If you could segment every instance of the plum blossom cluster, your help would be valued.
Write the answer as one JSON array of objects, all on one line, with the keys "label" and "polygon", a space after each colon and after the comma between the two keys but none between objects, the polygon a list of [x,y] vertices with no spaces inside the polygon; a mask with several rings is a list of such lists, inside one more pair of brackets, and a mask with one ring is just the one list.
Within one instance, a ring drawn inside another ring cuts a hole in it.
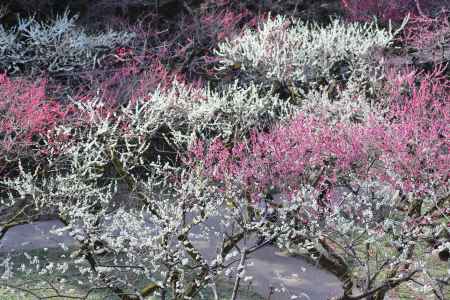
[{"label": "plum blossom cluster", "polygon": [[354,76],[362,77],[370,75],[365,55],[372,48],[378,47],[383,48],[388,46],[394,37],[395,32],[379,28],[374,23],[362,24],[344,24],[336,19],[329,25],[323,28],[313,24],[306,24],[300,21],[287,19],[281,16],[271,18],[266,22],[260,25],[257,30],[248,29],[240,36],[220,44],[216,53],[220,58],[224,66],[238,65],[242,70],[251,74],[258,80],[267,79],[271,81],[292,82],[302,82],[311,83],[323,80],[328,81],[342,77],[347,78]]},{"label": "plum blossom cluster", "polygon": [[1,155],[0,164],[0,173],[3,175],[17,171],[17,159],[25,159],[29,162],[34,161],[32,164],[41,161],[48,153],[48,143],[51,144],[53,139],[63,138],[57,137],[52,134],[57,126],[70,120],[69,116],[73,110],[70,105],[64,106],[55,99],[51,99],[47,94],[47,84],[45,80],[35,83],[22,79],[11,79],[3,73],[0,77],[0,151]]},{"label": "plum blossom cluster", "polygon": [[[142,128],[148,125],[156,131],[161,128],[167,127],[171,136],[171,142],[184,148],[189,145],[197,138],[208,138],[219,137],[225,140],[239,140],[246,136],[254,129],[262,130],[270,127],[277,121],[287,118],[295,111],[295,107],[277,97],[271,91],[263,92],[255,83],[247,87],[242,87],[236,82],[223,91],[216,91],[211,88],[202,88],[188,85],[175,80],[170,88],[161,87],[144,97],[136,97],[135,101],[127,102],[129,103],[111,114],[128,116],[136,110],[141,114],[141,118],[135,121],[135,125],[130,124],[125,127]],[[101,98],[97,98],[97,102],[106,107],[109,105]],[[128,124],[126,119],[123,124]]]},{"label": "plum blossom cluster", "polygon": [[[319,182],[337,183],[341,177],[356,176],[370,177],[375,176],[381,181],[387,182],[406,193],[412,192],[417,196],[432,194],[440,188],[444,189],[449,179],[447,172],[450,161],[448,150],[449,118],[449,110],[448,81],[438,69],[432,74],[417,74],[413,71],[406,74],[398,74],[390,80],[390,94],[380,106],[389,105],[383,118],[377,115],[369,115],[368,120],[361,123],[335,122],[331,123],[322,117],[303,113],[296,115],[290,123],[276,127],[270,132],[253,132],[249,141],[235,144],[232,148],[226,147],[219,138],[214,140],[204,153],[205,144],[201,140],[190,149],[194,157],[203,161],[206,172],[217,180],[223,180],[226,176],[240,177],[245,184],[256,189],[256,193],[262,192],[271,186],[286,192],[309,181],[320,170]],[[420,84],[416,87],[416,80],[420,80]]]}]

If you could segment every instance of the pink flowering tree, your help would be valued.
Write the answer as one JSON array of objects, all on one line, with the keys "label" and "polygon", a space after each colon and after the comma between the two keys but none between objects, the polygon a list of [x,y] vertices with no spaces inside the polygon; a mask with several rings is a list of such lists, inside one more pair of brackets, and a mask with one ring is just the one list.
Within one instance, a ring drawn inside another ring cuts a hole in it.
[{"label": "pink flowering tree", "polygon": [[1,137],[0,141],[1,163],[1,173],[5,175],[9,172],[14,172],[18,160],[22,159],[33,164],[37,163],[48,155],[49,147],[52,140],[55,136],[51,137],[53,130],[70,115],[71,107],[63,107],[58,101],[47,96],[47,85],[45,80],[40,80],[35,83],[22,79],[11,79],[4,75],[0,75],[0,110],[2,113],[0,119],[0,131]]},{"label": "pink flowering tree", "polygon": [[[293,229],[279,244],[287,247],[304,245],[308,252],[317,258],[321,264],[331,270],[343,280],[345,293],[342,299],[358,299],[369,296],[373,299],[382,299],[390,289],[421,274],[429,274],[434,293],[442,298],[440,282],[420,266],[417,247],[436,247],[443,253],[448,252],[447,242],[429,231],[431,225],[448,231],[449,178],[450,158],[449,149],[450,99],[447,93],[449,82],[439,69],[430,74],[412,71],[388,76],[387,89],[388,96],[379,104],[383,114],[376,113],[368,117],[366,122],[356,123],[344,121],[331,124],[322,118],[300,113],[289,123],[277,126],[269,132],[255,132],[248,141],[238,143],[230,148],[217,139],[206,147],[201,140],[191,148],[192,157],[188,162],[200,161],[205,170],[204,174],[226,191],[236,188],[236,184],[249,195],[249,201],[257,205],[277,207],[281,210],[295,206]],[[362,292],[356,294],[351,290],[356,287]],[[393,242],[382,247],[387,240]]]}]

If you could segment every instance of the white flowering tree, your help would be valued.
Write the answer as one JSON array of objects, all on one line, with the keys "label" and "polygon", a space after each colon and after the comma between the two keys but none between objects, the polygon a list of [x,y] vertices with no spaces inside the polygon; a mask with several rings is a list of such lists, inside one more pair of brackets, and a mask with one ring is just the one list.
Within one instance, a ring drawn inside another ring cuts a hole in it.
[{"label": "white flowering tree", "polygon": [[[237,276],[232,298],[237,297],[248,255],[274,240],[281,230],[264,221],[264,213],[251,203],[246,194],[239,190],[223,193],[221,187],[208,180],[197,166],[175,166],[147,159],[148,152],[153,149],[152,139],[164,124],[171,129],[174,151],[189,142],[195,134],[221,134],[216,130],[224,130],[223,138],[229,136],[234,125],[242,132],[277,117],[276,115],[260,117],[260,110],[268,103],[276,103],[277,97],[256,98],[254,88],[231,87],[226,93],[202,92],[188,89],[182,85],[177,85],[167,93],[155,92],[151,100],[132,103],[118,111],[105,111],[104,103],[98,100],[77,104],[83,123],[59,127],[53,136],[65,137],[60,144],[52,144],[47,165],[31,171],[20,168],[20,175],[2,182],[3,195],[2,202],[5,207],[16,208],[17,201],[21,201],[20,210],[16,210],[2,223],[0,239],[12,227],[37,220],[42,215],[56,216],[65,226],[53,234],[68,234],[76,240],[77,250],[62,245],[63,257],[71,257],[69,261],[49,261],[47,257],[41,262],[30,260],[30,265],[15,265],[11,257],[2,262],[2,285],[29,293],[34,292],[8,283],[16,275],[33,271],[44,275],[56,272],[61,276],[75,268],[90,291],[78,298],[87,297],[93,290],[106,289],[123,299],[141,299],[157,292],[163,297],[170,293],[173,299],[188,299],[198,295],[208,286],[212,286],[216,299],[215,281],[224,273]],[[58,286],[52,285],[54,295],[69,295],[60,280]],[[255,110],[246,111],[239,101],[255,102]],[[255,239],[272,226],[265,240]],[[196,102],[194,97],[207,101],[210,106]],[[236,105],[231,106],[226,100],[233,97]]]}]

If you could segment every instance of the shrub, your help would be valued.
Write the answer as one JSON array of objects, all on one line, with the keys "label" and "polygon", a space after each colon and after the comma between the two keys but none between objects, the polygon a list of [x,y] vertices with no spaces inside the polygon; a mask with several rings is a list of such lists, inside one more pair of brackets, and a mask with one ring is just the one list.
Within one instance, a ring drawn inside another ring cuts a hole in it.
[{"label": "shrub", "polygon": [[281,17],[271,18],[265,23],[260,25],[256,31],[248,29],[240,36],[220,44],[216,53],[220,58],[225,68],[236,66],[260,80],[266,80],[296,83],[300,82],[311,83],[325,81],[329,82],[333,79],[356,77],[367,77],[369,73],[367,62],[364,56],[372,48],[379,47],[383,48],[388,46],[394,36],[392,32],[377,27],[373,24],[345,24],[337,20],[325,27],[319,27],[313,24],[306,24],[299,21],[290,20]]},{"label": "shrub", "polygon": [[66,13],[47,23],[37,21],[33,19],[19,19],[18,25],[8,30],[0,25],[0,69],[9,73],[15,73],[20,71],[33,73],[46,72],[52,73],[72,71],[82,68],[93,68],[107,55],[112,53],[118,46],[127,45],[133,39],[133,34],[124,32],[117,32],[111,31],[96,35],[88,34],[83,30],[76,27],[76,16],[70,17],[67,11]]}]

